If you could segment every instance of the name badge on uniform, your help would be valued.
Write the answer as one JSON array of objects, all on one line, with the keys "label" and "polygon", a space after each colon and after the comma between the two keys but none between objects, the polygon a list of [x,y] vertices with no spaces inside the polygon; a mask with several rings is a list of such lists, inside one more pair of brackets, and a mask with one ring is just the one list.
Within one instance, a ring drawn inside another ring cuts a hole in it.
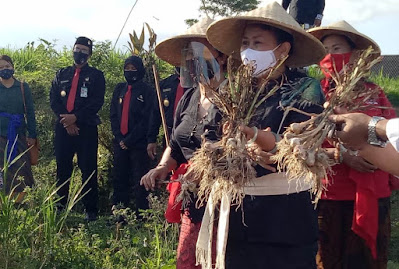
[{"label": "name badge on uniform", "polygon": [[88,96],[88,88],[86,86],[82,86],[81,89],[80,97],[85,98],[89,97]]}]

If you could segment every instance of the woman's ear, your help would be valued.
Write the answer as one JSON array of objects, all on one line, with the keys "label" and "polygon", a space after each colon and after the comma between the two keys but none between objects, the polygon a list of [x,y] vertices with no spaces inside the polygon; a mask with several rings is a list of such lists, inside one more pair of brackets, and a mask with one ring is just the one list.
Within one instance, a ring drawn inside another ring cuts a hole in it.
[{"label": "woman's ear", "polygon": [[276,48],[275,53],[276,59],[282,59],[288,55],[291,49],[291,44],[288,42],[284,42],[280,44],[278,48]]}]

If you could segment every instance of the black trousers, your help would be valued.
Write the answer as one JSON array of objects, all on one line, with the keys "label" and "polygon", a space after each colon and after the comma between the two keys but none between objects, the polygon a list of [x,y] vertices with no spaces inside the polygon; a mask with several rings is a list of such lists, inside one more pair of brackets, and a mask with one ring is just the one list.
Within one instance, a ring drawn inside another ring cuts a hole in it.
[{"label": "black trousers", "polygon": [[231,206],[230,217],[229,235],[226,251],[226,269],[239,269],[243,268],[260,269],[316,269],[316,256],[318,247],[317,242],[318,236],[317,213],[311,201],[310,192],[305,191],[286,195],[254,196],[246,195],[243,202],[243,213],[240,207],[237,211],[235,206]]},{"label": "black trousers", "polygon": [[139,185],[141,177],[149,171],[150,161],[146,149],[129,149],[123,150],[118,143],[114,141],[113,145],[114,149],[113,185],[114,192],[113,195],[113,204],[115,205],[121,203],[125,206],[129,206],[130,198],[134,196],[137,209],[148,209],[148,202],[147,197],[148,193],[143,186]]},{"label": "black trousers", "polygon": [[[97,167],[97,160],[98,138],[97,126],[90,126],[86,125],[78,126],[80,128],[78,136],[72,136],[68,135],[66,129],[58,122],[55,129],[55,151],[57,166],[57,186],[61,185],[71,177],[73,169],[73,157],[76,152],[78,160],[78,166],[82,173],[82,182],[88,181],[83,189],[82,194],[88,192],[82,199],[86,209],[86,212],[97,212],[98,196]],[[62,197],[61,202],[62,205],[66,205],[69,189],[69,182],[58,191],[58,194]]]}]

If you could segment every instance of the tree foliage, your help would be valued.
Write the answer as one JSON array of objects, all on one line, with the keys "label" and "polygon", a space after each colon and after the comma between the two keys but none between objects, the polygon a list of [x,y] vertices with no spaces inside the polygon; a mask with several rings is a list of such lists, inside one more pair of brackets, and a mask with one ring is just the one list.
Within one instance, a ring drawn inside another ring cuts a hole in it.
[{"label": "tree foliage", "polygon": [[255,0],[201,0],[201,5],[199,10],[204,13],[208,16],[214,18],[217,16],[232,16],[237,15],[243,12],[252,10],[256,8],[261,1]]},{"label": "tree foliage", "polygon": [[[201,0],[201,6],[199,7],[199,11],[209,17],[214,18],[220,16],[224,17],[227,16],[232,16],[239,15],[240,13],[252,10],[256,8],[261,1],[255,0]],[[197,22],[198,22],[198,19],[186,19],[185,22],[188,26],[191,26]]]},{"label": "tree foliage", "polygon": [[198,19],[187,19],[186,18],[185,23],[190,27],[199,21]]}]

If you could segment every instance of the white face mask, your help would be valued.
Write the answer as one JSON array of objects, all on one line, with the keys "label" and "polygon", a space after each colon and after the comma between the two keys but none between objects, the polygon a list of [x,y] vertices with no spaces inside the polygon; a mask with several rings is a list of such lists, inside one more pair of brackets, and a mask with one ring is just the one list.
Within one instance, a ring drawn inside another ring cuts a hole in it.
[{"label": "white face mask", "polygon": [[263,51],[259,51],[248,48],[241,52],[241,58],[244,65],[252,65],[253,67],[253,76],[256,77],[260,75],[261,73],[270,68],[275,66],[277,62],[274,54],[274,50],[278,48],[278,46],[272,50]]}]

